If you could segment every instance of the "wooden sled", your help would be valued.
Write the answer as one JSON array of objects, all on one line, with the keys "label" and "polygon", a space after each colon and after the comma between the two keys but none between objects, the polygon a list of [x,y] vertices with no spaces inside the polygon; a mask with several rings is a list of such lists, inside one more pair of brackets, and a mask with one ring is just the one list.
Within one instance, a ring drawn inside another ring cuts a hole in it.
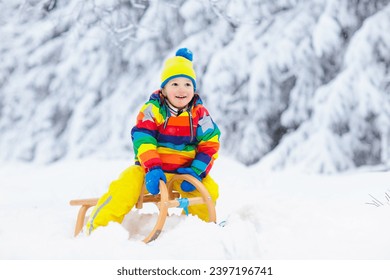
[{"label": "wooden sled", "polygon": [[[159,210],[157,221],[153,229],[143,241],[143,242],[148,243],[156,239],[160,234],[167,218],[169,208],[197,205],[198,204],[206,204],[209,215],[209,222],[216,222],[216,215],[215,204],[205,186],[198,180],[192,176],[187,174],[178,174],[173,176],[166,186],[164,182],[160,180],[160,194],[157,195],[145,194],[146,189],[144,184],[140,196],[136,205],[136,209],[142,209],[143,203],[147,203],[151,202],[156,204]],[[86,213],[89,208],[97,204],[98,198],[92,198],[88,199],[71,200],[69,205],[76,206],[80,206],[75,227],[74,236],[77,236],[81,231],[84,225]],[[201,196],[190,198],[180,198],[180,194],[172,190],[173,183],[177,181],[182,181],[185,180],[194,185],[196,189],[200,192]]]}]

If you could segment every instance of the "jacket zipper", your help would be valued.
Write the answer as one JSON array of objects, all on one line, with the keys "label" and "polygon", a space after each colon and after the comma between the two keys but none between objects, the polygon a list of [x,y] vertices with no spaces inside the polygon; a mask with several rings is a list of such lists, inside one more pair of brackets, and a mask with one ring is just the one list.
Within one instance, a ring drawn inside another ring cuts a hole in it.
[{"label": "jacket zipper", "polygon": [[[191,143],[194,139],[193,125],[191,109],[192,106],[190,106],[187,108],[188,116],[189,114],[190,131],[190,141]],[[169,105],[165,104],[164,105],[167,117],[165,121],[164,122],[164,128],[165,130],[168,123],[170,113],[168,108],[166,107]]]},{"label": "jacket zipper", "polygon": [[190,142],[192,142],[194,137],[193,128],[193,124],[191,111],[189,108],[187,111],[189,115],[190,131],[191,139],[190,137]]}]

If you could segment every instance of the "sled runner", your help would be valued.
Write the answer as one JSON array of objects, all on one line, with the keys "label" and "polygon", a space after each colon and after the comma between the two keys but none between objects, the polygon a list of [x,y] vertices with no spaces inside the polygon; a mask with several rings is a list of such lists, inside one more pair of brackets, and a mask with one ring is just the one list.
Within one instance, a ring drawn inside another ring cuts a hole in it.
[{"label": "sled runner", "polygon": [[[167,185],[162,181],[160,179],[160,194],[157,195],[145,194],[145,183],[143,186],[140,196],[136,205],[136,209],[142,209],[144,203],[149,203],[151,202],[156,204],[159,210],[157,221],[154,227],[147,237],[142,242],[148,243],[156,239],[160,234],[167,218],[169,208],[179,207],[184,209],[185,212],[188,206],[199,204],[206,204],[209,215],[209,222],[216,222],[216,214],[215,205],[211,198],[210,194],[202,183],[191,175],[185,174],[178,174],[173,176]],[[84,226],[85,216],[88,209],[97,204],[98,198],[92,198],[88,199],[71,200],[69,205],[76,206],[80,206],[76,222],[74,236],[78,235]],[[189,198],[180,198],[180,194],[172,189],[173,183],[176,181],[183,181],[185,180],[192,184],[200,192],[201,196]]]}]

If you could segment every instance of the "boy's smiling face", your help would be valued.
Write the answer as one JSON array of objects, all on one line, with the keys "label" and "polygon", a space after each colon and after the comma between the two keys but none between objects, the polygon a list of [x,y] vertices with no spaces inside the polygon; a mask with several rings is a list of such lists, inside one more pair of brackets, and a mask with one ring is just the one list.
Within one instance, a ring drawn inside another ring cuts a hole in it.
[{"label": "boy's smiling face", "polygon": [[192,99],[194,95],[194,88],[191,80],[187,78],[183,77],[179,77],[171,80],[166,84],[162,90],[164,96],[167,97],[169,102],[175,107],[179,109],[182,109],[186,107]]}]

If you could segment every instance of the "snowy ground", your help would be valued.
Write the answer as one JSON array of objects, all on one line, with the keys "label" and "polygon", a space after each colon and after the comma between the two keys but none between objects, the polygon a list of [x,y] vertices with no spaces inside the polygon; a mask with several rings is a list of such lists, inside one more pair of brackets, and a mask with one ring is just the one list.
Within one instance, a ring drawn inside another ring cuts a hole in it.
[{"label": "snowy ground", "polygon": [[[107,190],[107,185],[129,164],[124,161],[83,160],[62,162],[48,166],[17,164],[0,164],[0,259],[233,259],[390,259],[390,208],[385,196],[386,192],[390,193],[390,172],[362,172],[330,176],[308,175],[289,172],[259,172],[258,167],[247,168],[222,156],[215,164],[212,175],[220,183],[220,196],[217,206],[218,221],[227,220],[225,227],[204,223],[194,217],[177,216],[175,211],[167,220],[164,231],[156,241],[146,245],[141,240],[154,223],[156,216],[154,208],[131,212],[126,218],[123,225],[115,224],[96,230],[92,236],[73,238],[73,228],[78,208],[69,206],[69,199],[97,197]],[[384,203],[380,208],[367,204],[372,201],[371,195]]]}]

